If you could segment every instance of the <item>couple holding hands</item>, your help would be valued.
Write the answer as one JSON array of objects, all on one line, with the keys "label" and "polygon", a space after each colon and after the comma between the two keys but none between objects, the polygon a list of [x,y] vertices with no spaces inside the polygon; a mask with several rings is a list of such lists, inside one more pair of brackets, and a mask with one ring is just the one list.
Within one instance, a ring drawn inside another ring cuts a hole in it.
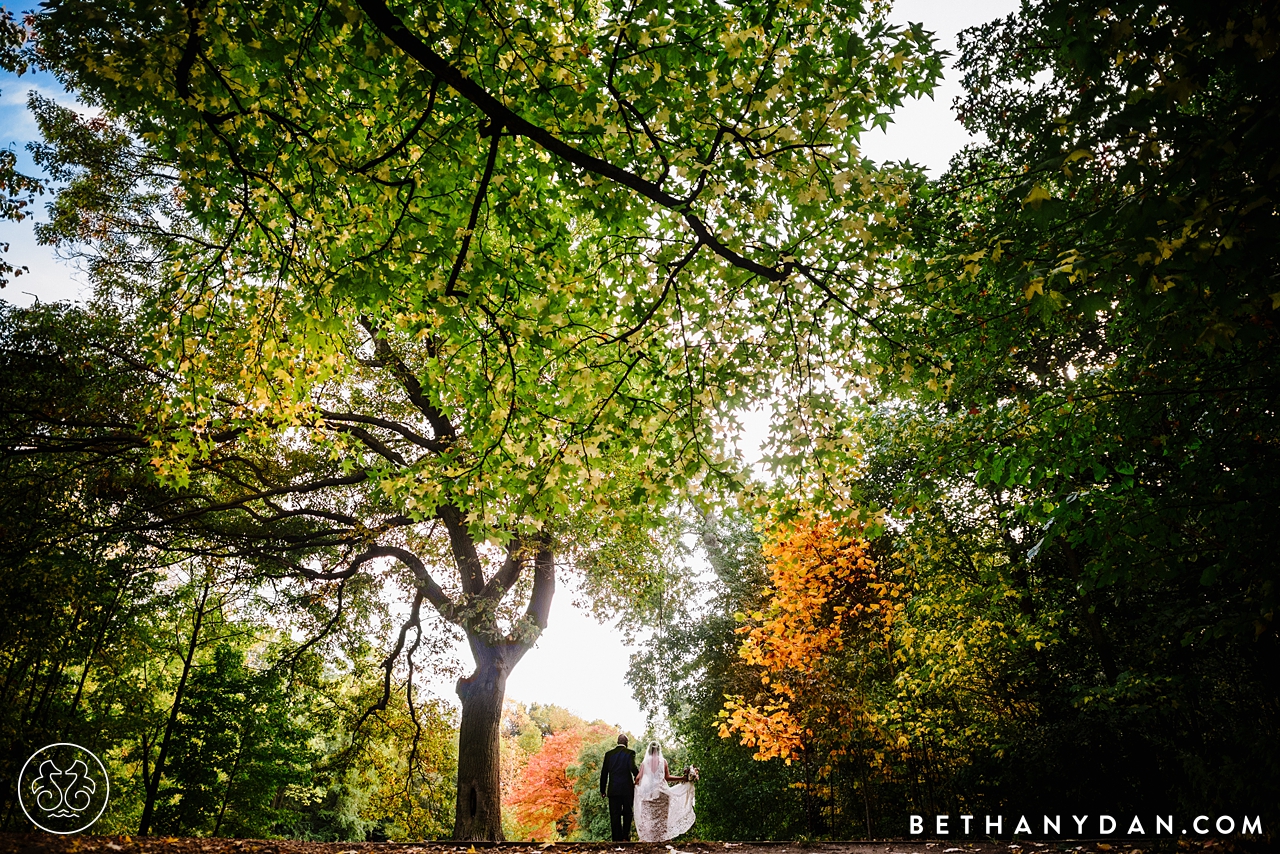
[{"label": "couple holding hands", "polygon": [[637,769],[635,752],[629,749],[627,735],[619,734],[616,746],[605,754],[601,768],[600,792],[608,799],[613,841],[629,841],[633,815],[640,842],[658,842],[672,839],[688,830],[694,824],[694,780],[698,779],[697,770],[691,766],[683,777],[675,777],[670,775],[659,744],[650,741],[642,764]]}]

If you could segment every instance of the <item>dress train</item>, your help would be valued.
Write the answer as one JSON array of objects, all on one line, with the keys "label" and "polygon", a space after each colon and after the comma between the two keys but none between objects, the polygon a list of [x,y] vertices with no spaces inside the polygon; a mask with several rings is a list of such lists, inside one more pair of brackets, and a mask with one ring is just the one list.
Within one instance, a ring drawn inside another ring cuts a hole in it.
[{"label": "dress train", "polygon": [[695,819],[694,804],[695,800],[694,783],[682,782],[669,787],[663,782],[660,786],[637,788],[633,806],[636,825],[640,842],[659,842],[669,840],[686,832],[693,826]]}]

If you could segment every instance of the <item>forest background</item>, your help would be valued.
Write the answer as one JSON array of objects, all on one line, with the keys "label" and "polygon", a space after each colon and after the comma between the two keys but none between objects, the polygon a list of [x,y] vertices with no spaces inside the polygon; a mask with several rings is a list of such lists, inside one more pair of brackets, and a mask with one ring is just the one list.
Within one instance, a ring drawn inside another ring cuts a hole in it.
[{"label": "forest background", "polygon": [[[94,748],[117,781],[103,831],[337,838],[606,838],[595,774],[616,727],[554,707],[429,694],[462,634],[496,688],[545,626],[555,570],[640,644],[628,679],[672,762],[700,766],[698,837],[735,839],[900,836],[909,813],[1008,811],[1258,814],[1269,829],[1280,816],[1275,608],[1277,217],[1280,19],[1270,4],[1031,3],[960,38],[958,116],[978,138],[941,174],[829,152],[935,84],[942,62],[921,27],[886,27],[882,7],[839,7],[835,39],[799,4],[709,24],[711,66],[780,76],[747,99],[736,162],[700,134],[704,65],[673,62],[693,14],[654,7],[612,36],[635,50],[627,69],[654,100],[612,93],[626,120],[596,134],[571,86],[511,94],[580,150],[472,95],[487,117],[442,159],[482,189],[434,188],[456,230],[421,232],[422,268],[445,272],[421,292],[398,277],[396,255],[356,260],[297,240],[326,221],[326,163],[337,167],[346,206],[374,208],[356,244],[403,233],[405,183],[388,165],[466,79],[423,85],[423,119],[396,114],[390,148],[362,130],[319,153],[307,148],[332,118],[272,111],[270,88],[253,89],[262,139],[215,92],[249,97],[248,78],[289,52],[235,22],[235,7],[197,22],[193,8],[58,5],[5,27],[6,68],[48,67],[99,111],[88,118],[37,96],[36,179],[5,160],[6,218],[25,218],[42,188],[57,191],[40,239],[81,258],[96,290],[88,304],[3,307],[3,601],[0,773],[11,778],[36,746],[68,739]],[[324,60],[361,68],[348,89],[400,103],[396,27],[368,36],[385,7],[365,2],[317,23],[356,40]],[[587,380],[523,433],[486,434],[498,405],[453,425],[440,414],[519,394],[521,373]],[[507,37],[530,54],[529,75],[591,88],[592,20],[568,42],[556,27]],[[766,472],[752,477],[721,445],[750,401],[774,406]],[[537,240],[526,246],[489,201],[502,140],[534,142],[512,171],[531,188],[503,198]],[[469,376],[439,355],[458,342],[496,341],[516,379],[505,387],[487,364]],[[706,185],[724,202],[673,204],[667,159],[683,146],[704,152],[706,181],[680,174],[695,201]],[[282,309],[218,287],[234,277],[285,283]],[[462,793],[493,770],[498,811],[486,825]],[[491,718],[496,750],[470,753],[466,704]],[[493,34],[494,57],[477,48],[474,78],[511,61]],[[527,289],[515,298],[454,289],[481,280]],[[599,337],[616,350],[556,374]],[[302,74],[287,98],[315,97],[325,74]],[[599,270],[613,290],[578,293],[583,268]],[[608,181],[642,195],[651,208],[590,189]],[[569,193],[556,158],[594,177]],[[0,822],[20,827],[13,789],[4,790]],[[515,258],[570,294],[510,273]],[[797,69],[760,61],[794,44]],[[514,468],[488,460],[512,435]],[[538,443],[564,429],[569,443],[547,456]],[[453,102],[438,139],[466,124]],[[508,328],[557,358],[520,351]],[[617,440],[633,431],[653,467]],[[350,165],[363,143],[387,154]],[[624,417],[608,388],[633,394]],[[184,44],[212,70],[194,75]],[[327,272],[372,262],[349,280]],[[313,170],[286,171],[301,150]],[[675,339],[684,361],[658,356]],[[460,580],[437,582],[451,558]],[[171,86],[156,69],[186,69]]]}]

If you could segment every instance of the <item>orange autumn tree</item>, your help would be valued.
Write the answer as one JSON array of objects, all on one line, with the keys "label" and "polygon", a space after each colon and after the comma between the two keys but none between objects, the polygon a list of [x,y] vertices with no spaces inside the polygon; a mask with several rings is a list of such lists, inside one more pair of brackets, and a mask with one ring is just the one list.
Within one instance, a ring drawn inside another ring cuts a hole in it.
[{"label": "orange autumn tree", "polygon": [[[855,745],[882,744],[884,740],[867,708],[865,688],[873,674],[890,666],[893,621],[901,609],[899,585],[881,580],[865,539],[836,525],[832,520],[807,518],[777,529],[763,544],[770,580],[760,610],[742,616],[740,658],[758,670],[760,687],[754,697],[728,696],[721,714],[720,737],[737,736],[745,746],[756,747],[756,760],[781,758],[787,763],[814,758],[815,784],[829,775],[833,763],[848,755]],[[873,766],[884,760],[884,752],[871,747],[867,757]]]},{"label": "orange autumn tree", "polygon": [[575,830],[579,800],[574,788],[574,780],[567,775],[568,767],[577,763],[584,736],[582,731],[572,729],[555,733],[545,738],[541,747],[529,760],[505,804],[514,808],[517,819],[522,827],[528,829],[533,841],[554,841],[568,837]]}]

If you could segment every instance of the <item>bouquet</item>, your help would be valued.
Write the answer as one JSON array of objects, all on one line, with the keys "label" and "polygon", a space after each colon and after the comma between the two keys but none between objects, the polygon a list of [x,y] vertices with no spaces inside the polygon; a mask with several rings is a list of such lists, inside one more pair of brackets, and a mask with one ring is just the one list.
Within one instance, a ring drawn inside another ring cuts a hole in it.
[{"label": "bouquet", "polygon": [[689,765],[684,775],[689,782],[697,782],[700,778],[700,773],[699,769],[692,765]]}]

